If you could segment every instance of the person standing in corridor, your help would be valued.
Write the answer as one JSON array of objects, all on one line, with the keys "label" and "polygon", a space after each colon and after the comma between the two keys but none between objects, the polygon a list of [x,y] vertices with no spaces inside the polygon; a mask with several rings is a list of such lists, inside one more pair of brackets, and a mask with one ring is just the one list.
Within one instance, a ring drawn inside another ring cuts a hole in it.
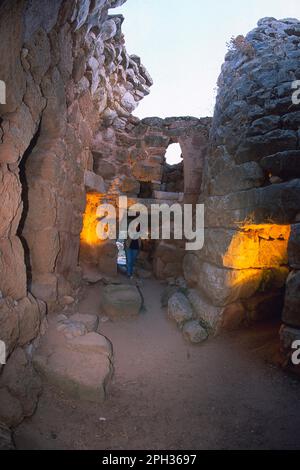
[{"label": "person standing in corridor", "polygon": [[140,238],[136,239],[131,239],[129,236],[125,242],[126,263],[127,267],[127,274],[130,279],[132,279],[135,265],[137,259],[141,248],[141,242]]}]

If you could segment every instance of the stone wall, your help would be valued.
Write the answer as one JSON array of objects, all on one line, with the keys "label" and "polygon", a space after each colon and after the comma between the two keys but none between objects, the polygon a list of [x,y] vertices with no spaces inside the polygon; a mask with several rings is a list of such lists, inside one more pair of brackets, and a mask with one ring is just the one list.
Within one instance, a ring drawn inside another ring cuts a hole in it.
[{"label": "stone wall", "polygon": [[[106,189],[105,197],[99,193],[98,200],[112,202],[117,205],[116,200],[119,195],[128,196],[129,203],[139,202],[150,205],[151,203],[160,204],[166,203],[170,205],[175,203],[196,202],[199,196],[205,160],[208,153],[209,134],[211,122],[210,118],[177,117],[162,119],[155,117],[140,120],[131,116],[125,125],[117,128],[112,128],[109,122],[103,121],[92,143],[92,151],[94,162],[94,172],[103,179]],[[184,241],[171,241],[156,242],[154,246],[154,255],[153,268],[156,275],[159,279],[175,278],[182,275],[182,263],[184,255]],[[93,262],[108,274],[116,273],[117,254],[112,243],[97,242],[96,255],[94,242],[89,249],[83,241],[84,261]],[[181,170],[175,178],[175,186],[168,187],[174,191],[168,191],[166,180],[166,166],[165,155],[169,145],[174,143],[179,143],[182,150],[183,161]],[[175,191],[179,187],[181,191]]]},{"label": "stone wall", "polygon": [[238,326],[242,323],[264,318],[282,310],[285,283],[287,279],[283,322],[291,327],[299,327],[298,278],[298,263],[300,183],[298,165],[300,155],[299,136],[300,110],[292,101],[292,81],[300,79],[299,57],[300,23],[296,20],[278,20],[266,18],[259,21],[258,26],[245,37],[240,36],[233,41],[226,57],[218,83],[219,87],[211,134],[211,154],[206,163],[200,200],[205,203],[206,219],[206,233],[204,249],[200,252],[187,254],[184,261],[186,278],[192,289],[190,299],[200,318],[214,331]]},{"label": "stone wall", "polygon": [[[58,0],[3,0],[0,6],[0,50],[1,60],[0,79],[6,83],[7,95],[6,104],[0,104],[0,172],[1,176],[0,271],[0,339],[6,343],[9,360],[2,373],[0,383],[0,420],[14,425],[32,412],[38,393],[31,392],[24,380],[24,390],[14,388],[9,375],[34,373],[30,361],[32,349],[31,343],[45,328],[46,305],[51,309],[64,302],[64,297],[78,287],[81,275],[78,258],[82,218],[86,203],[86,192],[92,187],[103,188],[103,182],[93,171],[95,165],[90,145],[103,125],[113,129],[121,129],[141,98],[149,93],[152,80],[137,56],[128,56],[121,28],[123,20],[122,15],[111,15],[108,9],[121,5],[125,0],[105,0],[97,3],[87,0],[66,1]],[[17,410],[14,418],[9,418],[13,410]],[[32,404],[27,403],[32,396]]]}]

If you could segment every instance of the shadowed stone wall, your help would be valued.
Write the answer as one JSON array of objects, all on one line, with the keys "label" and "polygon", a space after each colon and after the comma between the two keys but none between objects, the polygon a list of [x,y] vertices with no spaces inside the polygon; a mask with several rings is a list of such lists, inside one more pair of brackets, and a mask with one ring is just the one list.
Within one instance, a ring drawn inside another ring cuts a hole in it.
[{"label": "shadowed stone wall", "polygon": [[[0,173],[1,177],[0,268],[0,339],[6,343],[9,360],[0,377],[0,420],[14,426],[33,412],[40,386],[34,379],[29,380],[30,374],[35,375],[31,366],[32,342],[46,327],[46,306],[54,308],[79,286],[81,275],[78,259],[82,217],[86,202],[86,189],[103,187],[103,180],[93,173],[94,165],[91,143],[103,123],[113,129],[122,128],[142,97],[149,93],[152,80],[137,56],[128,56],[121,28],[123,20],[122,15],[111,15],[109,9],[123,4],[125,0],[105,0],[97,3],[87,0],[66,1],[56,0],[3,0],[0,6],[0,54],[1,58],[0,79],[6,83],[7,95],[6,104],[0,106]],[[13,379],[28,376],[22,382],[23,386],[18,388]]]},{"label": "shadowed stone wall", "polygon": [[[211,134],[211,154],[206,163],[200,200],[205,203],[206,217],[206,234],[204,250],[198,253],[188,254],[185,259],[185,275],[190,286],[194,287],[189,297],[200,318],[215,330],[234,327],[257,318],[262,319],[278,310],[281,314],[284,302],[283,321],[289,327],[299,327],[298,277],[298,262],[300,191],[299,168],[300,156],[299,137],[300,107],[292,103],[292,81],[300,79],[299,59],[300,55],[300,23],[296,20],[278,20],[266,18],[259,21],[258,26],[245,37],[239,37],[233,42],[224,63],[218,83],[219,87]],[[287,280],[286,296],[284,301],[284,285]],[[285,328],[281,331],[284,337]]]}]

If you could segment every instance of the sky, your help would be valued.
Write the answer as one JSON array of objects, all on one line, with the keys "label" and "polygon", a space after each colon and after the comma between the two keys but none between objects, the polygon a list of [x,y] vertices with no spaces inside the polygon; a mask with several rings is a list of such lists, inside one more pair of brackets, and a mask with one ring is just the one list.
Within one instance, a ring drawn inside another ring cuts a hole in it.
[{"label": "sky", "polygon": [[110,10],[112,14],[122,13],[125,17],[123,28],[128,53],[139,55],[154,81],[150,95],[143,99],[134,114],[140,118],[152,116],[166,117],[177,116],[193,116],[197,117],[212,116],[216,94],[216,84],[227,49],[226,45],[234,35],[245,34],[254,28],[260,18],[268,16],[278,18],[300,18],[300,0],[156,0],[128,0],[124,5],[116,9]]}]

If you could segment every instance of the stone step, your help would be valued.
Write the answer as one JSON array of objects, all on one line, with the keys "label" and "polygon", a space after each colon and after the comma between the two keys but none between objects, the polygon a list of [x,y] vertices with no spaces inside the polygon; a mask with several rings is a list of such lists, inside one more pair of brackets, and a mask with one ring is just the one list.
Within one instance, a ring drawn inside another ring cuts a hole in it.
[{"label": "stone step", "polygon": [[73,399],[101,403],[105,399],[107,386],[112,376],[112,367],[111,362],[107,356],[98,352],[83,353],[78,350],[73,350],[59,349],[49,356],[35,355],[33,363],[36,369],[45,381],[53,385],[58,389],[66,393],[68,397]]},{"label": "stone step", "polygon": [[[35,368],[45,382],[51,384],[71,399],[100,403],[105,399],[107,387],[113,374],[113,352],[111,343],[107,338],[95,331],[98,323],[98,318],[94,315],[79,313],[69,316],[66,321],[64,314],[49,319],[49,327],[40,345],[33,358],[33,364]],[[85,327],[80,330],[79,325]],[[67,330],[61,327],[66,326]]]}]

